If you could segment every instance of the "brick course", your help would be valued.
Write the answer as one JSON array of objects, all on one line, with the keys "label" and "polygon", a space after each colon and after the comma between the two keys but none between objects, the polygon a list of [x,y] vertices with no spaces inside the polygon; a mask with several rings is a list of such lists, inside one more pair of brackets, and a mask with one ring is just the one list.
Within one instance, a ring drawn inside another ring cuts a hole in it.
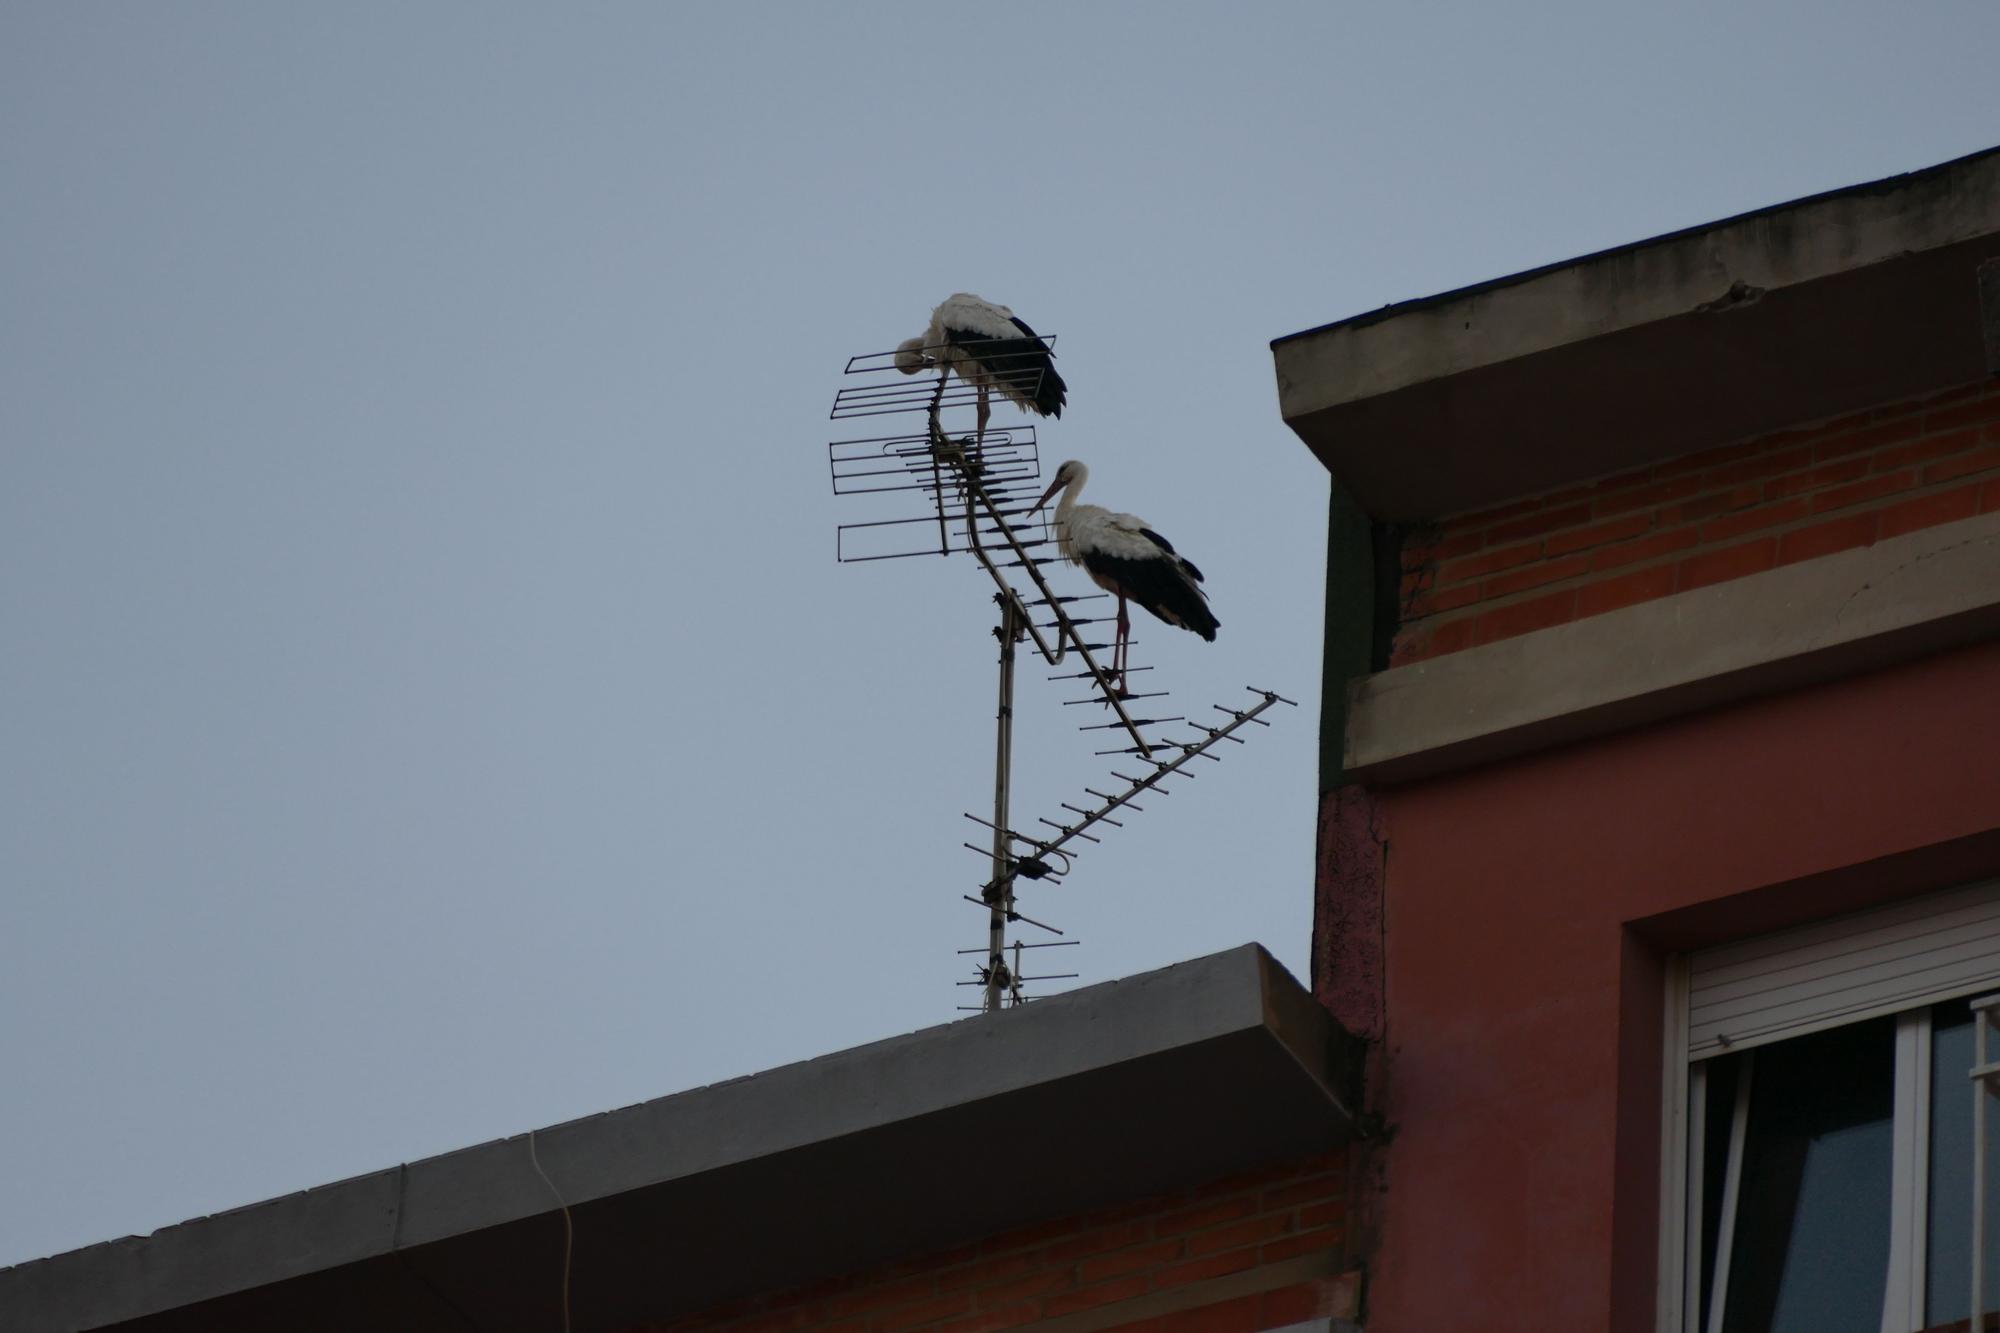
[{"label": "brick course", "polygon": [[1406,545],[1403,564],[1403,618],[1391,662],[1403,665],[1650,600],[2000,509],[2000,381],[1979,381],[1918,401],[1893,404],[1687,456],[1451,520]]},{"label": "brick course", "polygon": [[[1338,1151],[1214,1183],[1202,1188],[1002,1233],[979,1243],[884,1266],[864,1273],[747,1299],[680,1319],[638,1326],[625,1333],[992,1333],[1100,1308],[1315,1253],[1341,1254],[1346,1245],[1345,1154]],[[1317,1278],[1118,1324],[1140,1333],[1253,1333],[1309,1318],[1340,1296],[1339,1279]]]}]

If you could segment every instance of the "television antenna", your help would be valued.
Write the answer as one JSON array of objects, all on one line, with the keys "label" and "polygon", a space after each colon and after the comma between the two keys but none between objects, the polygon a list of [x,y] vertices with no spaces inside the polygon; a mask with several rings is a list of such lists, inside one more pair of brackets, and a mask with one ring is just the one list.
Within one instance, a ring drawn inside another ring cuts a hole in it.
[{"label": "television antenna", "polygon": [[[901,432],[829,442],[829,466],[835,495],[870,498],[889,516],[836,525],[836,557],[844,564],[932,555],[971,554],[994,583],[999,653],[992,818],[965,814],[991,834],[987,845],[962,844],[988,861],[988,875],[967,901],[987,911],[986,945],[957,952],[982,959],[963,986],[981,988],[981,1002],[959,1008],[989,1012],[1028,1002],[1025,983],[1073,979],[1076,972],[1024,973],[1026,950],[1076,946],[1059,928],[1020,911],[1019,882],[1063,883],[1087,844],[1096,845],[1105,829],[1123,827],[1122,815],[1143,812],[1135,798],[1172,793],[1166,782],[1193,778],[1193,760],[1220,761],[1222,742],[1245,743],[1239,730],[1269,724],[1262,715],[1278,704],[1296,705],[1274,691],[1250,687],[1254,699],[1239,709],[1217,704],[1208,718],[1134,715],[1167,691],[1122,690],[1095,655],[1111,645],[1088,637],[1110,618],[1076,610],[1109,594],[1061,595],[1049,585],[1042,568],[1057,561],[1050,521],[1030,513],[1040,481],[1039,439],[1034,425],[995,426],[960,433],[945,429],[946,416],[978,404],[979,389],[954,377],[942,358],[935,383],[909,380],[896,366],[894,351],[851,356],[844,372],[853,382],[836,392],[830,420],[916,416]],[[1011,823],[1013,731],[1017,648],[1025,642],[1056,673],[1047,679],[1070,684],[1082,697],[1063,700],[1064,707],[1099,704],[1108,720],[1079,724],[1079,731],[1120,733],[1097,756],[1116,756],[1126,769],[1083,789],[1091,804],[1061,803],[1064,819],[1039,818],[1047,834],[1029,833]],[[1013,371],[1032,400],[1040,371]],[[1058,938],[1024,940],[1017,931],[1022,925]],[[1180,724],[1177,736],[1158,730]],[[1167,710],[1148,705],[1137,714]],[[1126,675],[1152,670],[1131,666]]]}]

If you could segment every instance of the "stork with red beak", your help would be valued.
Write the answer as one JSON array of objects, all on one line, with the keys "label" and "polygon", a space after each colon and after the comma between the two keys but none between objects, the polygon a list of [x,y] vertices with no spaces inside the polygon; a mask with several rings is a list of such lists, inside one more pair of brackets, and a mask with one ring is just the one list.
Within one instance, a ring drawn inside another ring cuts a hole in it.
[{"label": "stork with red beak", "polygon": [[1118,598],[1117,628],[1112,669],[1124,694],[1129,635],[1128,600],[1137,603],[1165,623],[1194,632],[1212,643],[1220,624],[1208,606],[1199,568],[1177,553],[1170,542],[1138,516],[1076,503],[1089,475],[1085,464],[1072,460],[1061,463],[1051,484],[1029,513],[1039,512],[1058,491],[1063,492],[1054,516],[1058,547],[1065,560],[1082,567],[1095,584]]}]

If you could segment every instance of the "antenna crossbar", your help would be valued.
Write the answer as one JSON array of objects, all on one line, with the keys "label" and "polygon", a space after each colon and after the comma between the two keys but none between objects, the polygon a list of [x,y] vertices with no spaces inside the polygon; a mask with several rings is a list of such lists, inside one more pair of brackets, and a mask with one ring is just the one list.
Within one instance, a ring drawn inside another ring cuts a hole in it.
[{"label": "antenna crossbar", "polygon": [[[1224,740],[1239,740],[1233,733],[1250,724],[1267,725],[1260,716],[1279,703],[1296,706],[1295,702],[1272,691],[1248,687],[1261,698],[1247,709],[1231,709],[1221,705],[1212,705],[1229,720],[1218,726],[1192,724],[1203,734],[1200,740],[1161,742],[1162,747],[1180,751],[1172,760],[1150,759],[1152,772],[1136,775],[1112,773],[1127,785],[1121,790],[1109,794],[1086,786],[1085,791],[1099,800],[1098,806],[1086,810],[1065,802],[1062,807],[1082,817],[1073,824],[1041,819],[1057,830],[1056,838],[1042,839],[1011,828],[1005,831],[1010,842],[1033,850],[1035,860],[1045,862],[1050,856],[1062,859],[1067,874],[1074,840],[1099,841],[1088,831],[1100,823],[1122,828],[1122,822],[1110,816],[1121,810],[1144,812],[1134,799],[1148,791],[1164,796],[1173,792],[1162,784],[1169,776],[1194,777],[1185,766],[1197,756],[1220,760],[1208,751]],[[1021,874],[1018,868],[1026,858],[1008,858],[1008,870],[998,880],[983,887],[983,893],[1010,893],[1012,880]]]}]

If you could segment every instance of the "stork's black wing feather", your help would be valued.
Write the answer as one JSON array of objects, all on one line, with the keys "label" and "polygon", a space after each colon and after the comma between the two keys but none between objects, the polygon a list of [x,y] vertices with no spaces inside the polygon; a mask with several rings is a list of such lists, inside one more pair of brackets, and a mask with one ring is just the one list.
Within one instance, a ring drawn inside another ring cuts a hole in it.
[{"label": "stork's black wing feather", "polygon": [[[1138,531],[1169,555],[1177,555],[1170,541],[1161,534],[1149,528],[1142,528]],[[1204,577],[1199,569],[1184,557],[1177,557],[1179,565],[1195,582],[1204,582]]]},{"label": "stork's black wing feather", "polygon": [[1027,336],[1019,338],[993,338],[975,329],[945,327],[945,339],[979,361],[994,378],[1001,391],[1022,406],[1048,417],[1059,417],[1066,402],[1066,384],[1054,367],[1052,350],[1024,323],[1015,317],[1010,321]]},{"label": "stork's black wing feather", "polygon": [[1199,574],[1188,562],[1170,554],[1163,558],[1135,559],[1110,555],[1097,549],[1084,552],[1082,563],[1101,585],[1116,589],[1166,623],[1192,631],[1208,641],[1214,641],[1219,622],[1207,604],[1206,593],[1198,586]]}]

